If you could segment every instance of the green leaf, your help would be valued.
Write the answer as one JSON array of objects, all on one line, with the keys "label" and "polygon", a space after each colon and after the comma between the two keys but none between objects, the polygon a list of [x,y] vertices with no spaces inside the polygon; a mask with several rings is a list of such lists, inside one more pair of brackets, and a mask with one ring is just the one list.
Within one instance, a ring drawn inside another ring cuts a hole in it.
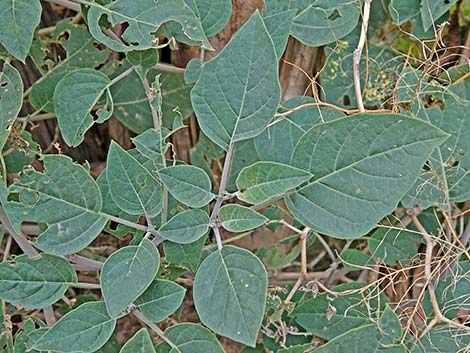
[{"label": "green leaf", "polygon": [[116,320],[108,316],[104,302],[94,302],[84,303],[61,318],[57,323],[42,334],[34,343],[32,348],[41,351],[46,351],[50,350],[68,353],[77,352],[94,352],[103,346],[111,336],[116,324]]},{"label": "green leaf", "polygon": [[177,165],[158,170],[158,174],[161,180],[173,197],[179,201],[193,208],[199,208],[207,205],[214,197],[211,191],[212,186],[209,178],[203,170],[197,167],[185,165]]},{"label": "green leaf", "polygon": [[249,251],[231,246],[226,246],[220,251],[216,251],[207,257],[201,265],[196,275],[193,290],[194,301],[197,312],[202,322],[216,333],[250,346],[254,346],[264,314],[267,291],[267,273],[261,261]]},{"label": "green leaf", "polygon": [[20,135],[13,138],[11,140],[7,139],[4,148],[5,151],[11,151],[4,158],[7,171],[9,174],[18,173],[30,166],[39,154],[40,152],[40,145],[34,141],[30,132],[25,130],[20,130]]},{"label": "green leaf", "polygon": [[[271,161],[286,164],[290,164],[292,154],[297,143],[301,136],[310,128],[314,125],[322,122],[334,120],[345,115],[338,110],[329,108],[312,106],[301,109],[284,117],[273,125],[267,128],[259,135],[254,138],[254,142],[256,150],[261,160],[266,161]],[[283,108],[290,109],[306,104],[315,102],[314,98],[310,97],[296,96],[281,104]],[[253,154],[250,149],[249,153]]]},{"label": "green leaf", "polygon": [[163,245],[166,258],[170,264],[177,265],[187,265],[195,273],[197,269],[200,264],[204,245],[207,239],[207,236],[203,236],[196,241],[190,244],[180,244],[169,241],[165,241]]},{"label": "green leaf", "polygon": [[31,88],[30,97],[31,104],[38,110],[44,109],[49,112],[54,112],[53,98],[56,85],[65,75],[76,69],[89,68],[94,68],[105,61],[108,58],[109,52],[98,48],[94,39],[88,32],[85,27],[72,24],[70,18],[57,23],[56,29],[53,33],[53,37],[57,39],[62,45],[68,55],[42,75],[39,80],[35,82]]},{"label": "green leaf", "polygon": [[384,344],[393,344],[401,338],[403,332],[399,317],[395,313],[393,309],[392,309],[390,305],[386,305],[385,309],[380,320],[379,327],[384,336]]},{"label": "green leaf", "polygon": [[421,109],[416,112],[418,117],[429,122],[450,134],[450,138],[434,152],[428,162],[429,170],[423,172],[419,178],[402,201],[404,207],[413,207],[417,205],[423,208],[427,208],[431,206],[439,206],[448,210],[451,202],[463,202],[470,199],[470,121],[466,118],[470,105],[470,91],[466,91],[470,85],[466,80],[460,84],[450,86],[447,92],[442,95],[438,94],[437,98],[444,104],[444,108],[436,107],[429,109]]},{"label": "green leaf", "polygon": [[201,76],[191,92],[191,101],[199,123],[203,132],[213,141],[227,151],[231,143],[251,138],[262,132],[274,115],[280,99],[280,89],[278,75],[278,61],[273,43],[259,12],[255,12],[218,55],[202,67]]},{"label": "green leaf", "polygon": [[135,145],[137,150],[144,156],[148,159],[153,161],[158,167],[164,166],[165,160],[165,154],[169,145],[166,142],[162,141],[162,137],[158,131],[152,128],[148,130],[136,137],[131,139]]},{"label": "green leaf", "polygon": [[161,212],[162,206],[162,185],[141,163],[113,141],[110,146],[107,163],[106,174],[110,193],[113,200],[120,209],[129,214],[134,215],[139,215],[144,214],[149,218],[155,217]]},{"label": "green leaf", "polygon": [[420,12],[421,4],[421,0],[391,0],[388,6],[389,12],[393,20],[397,24],[402,24],[406,22],[415,18]]},{"label": "green leaf", "polygon": [[463,351],[470,345],[470,335],[466,334],[462,334],[462,332],[447,325],[439,325],[434,327],[417,341],[412,344],[411,349],[411,353],[453,353]]},{"label": "green leaf", "polygon": [[173,343],[176,347],[172,349],[168,344],[163,343],[164,348],[163,348],[162,352],[173,353],[225,353],[225,351],[212,333],[208,330],[200,325],[192,323],[183,323],[172,326],[165,331],[165,337]]},{"label": "green leaf", "polygon": [[159,229],[159,232],[162,237],[175,243],[186,244],[192,243],[196,241],[209,231],[209,217],[207,213],[198,209],[190,210],[179,213],[172,218]]},{"label": "green leaf", "polygon": [[134,66],[140,66],[142,69],[147,70],[153,68],[158,63],[159,59],[159,55],[158,50],[154,49],[148,49],[146,50],[131,51],[127,53],[126,57],[130,64]]},{"label": "green leaf", "polygon": [[34,31],[39,24],[41,19],[42,8],[39,0],[31,0],[27,1],[15,0],[0,0],[0,21],[1,25],[0,34],[0,44],[16,58],[24,63],[31,47]]},{"label": "green leaf", "polygon": [[292,26],[292,24],[297,12],[296,9],[288,9],[277,12],[276,9],[271,10],[271,5],[272,1],[267,0],[266,3],[266,8],[263,17],[265,24],[274,44],[277,56],[280,59],[284,53]]},{"label": "green leaf", "polygon": [[342,38],[354,30],[358,22],[360,11],[360,3],[355,1],[343,0],[328,0],[306,1],[301,1],[293,2],[290,8],[297,8],[298,11],[292,26],[291,35],[303,43],[309,46],[319,46],[334,42]]},{"label": "green leaf", "polygon": [[232,5],[230,0],[220,0],[216,1],[208,0],[185,0],[185,2],[193,11],[199,19],[207,37],[214,36],[222,30],[229,21],[232,10]]},{"label": "green leaf", "polygon": [[[114,116],[122,123],[132,131],[138,133],[142,133],[153,127],[153,123],[152,116],[147,96],[141,79],[137,73],[135,71],[112,86],[111,91],[113,98],[115,107]],[[193,112],[189,96],[192,85],[188,85],[184,83],[184,78],[182,74],[156,71],[151,69],[147,76],[148,80],[152,82],[156,75],[160,73],[160,81],[162,88],[162,109],[163,125],[166,127],[171,127],[175,118],[178,117],[185,119],[190,116]],[[110,75],[113,78],[126,70],[129,65],[123,65]]]},{"label": "green leaf", "polygon": [[23,103],[23,83],[20,75],[16,69],[13,66],[6,62],[3,67],[3,71],[0,74],[0,151],[2,151],[5,144]]},{"label": "green leaf", "polygon": [[[89,9],[87,16],[90,33],[98,40],[114,51],[123,52],[135,50],[143,50],[157,47],[158,41],[154,33],[156,32],[159,27],[168,22],[177,22],[181,27],[182,34],[189,39],[198,42],[203,48],[211,50],[212,48],[203,30],[199,20],[189,6],[182,0],[160,0],[157,2],[153,0],[118,0],[103,6],[96,4]],[[101,30],[100,20],[104,15],[112,25],[114,25],[126,23],[127,27],[122,35],[123,42],[118,42],[110,37],[106,36]]]},{"label": "green leaf", "polygon": [[222,222],[222,226],[227,230],[231,232],[241,232],[253,229],[259,227],[268,221],[268,218],[251,209],[247,207],[235,204],[230,204],[222,207],[219,212],[219,217]]},{"label": "green leaf", "polygon": [[363,252],[359,250],[355,249],[348,249],[343,251],[340,256],[342,261],[345,268],[354,271],[361,270],[365,268],[374,264],[373,260],[367,255]]},{"label": "green leaf", "polygon": [[436,21],[450,9],[453,5],[457,3],[458,0],[421,0],[421,17],[424,31],[426,31],[432,27],[437,25]]},{"label": "green leaf", "polygon": [[383,342],[383,337],[375,325],[366,325],[356,328],[334,338],[324,345],[314,351],[316,353],[342,353],[346,351],[355,351],[363,353],[406,353],[408,352],[405,346],[400,344],[391,346]]},{"label": "green leaf", "polygon": [[238,197],[239,199],[249,203],[256,204],[264,202],[274,197],[283,195],[288,191],[297,187],[309,179],[312,175],[306,171],[283,164],[271,162],[258,162],[241,170],[236,182],[238,189],[241,193]]},{"label": "green leaf", "polygon": [[120,353],[156,353],[154,348],[153,343],[147,329],[142,328],[124,345],[120,351]]},{"label": "green leaf", "polygon": [[[405,193],[413,184],[426,160],[433,150],[447,139],[448,135],[429,124],[397,114],[358,114],[353,116],[314,126],[302,136],[292,156],[292,166],[306,169],[314,175],[310,182],[296,193],[288,197],[286,201],[288,208],[299,221],[319,232],[341,238],[356,238],[369,232],[378,221],[393,211]],[[397,129],[403,133],[397,134]]]},{"label": "green leaf", "polygon": [[73,268],[67,260],[53,255],[46,254],[42,254],[30,259],[26,254],[16,257],[12,261],[0,263],[0,298],[14,305],[19,305],[32,309],[45,307],[54,303],[64,294],[69,285],[77,282],[77,277]]},{"label": "green leaf", "polygon": [[158,251],[153,243],[147,239],[143,239],[139,246],[126,246],[115,252],[106,260],[103,266],[101,274],[101,284],[102,292],[108,312],[111,317],[117,317],[150,286],[158,271],[160,264],[160,257]]},{"label": "green leaf", "polygon": [[368,240],[368,248],[373,257],[381,259],[386,265],[393,266],[399,261],[405,263],[417,254],[417,245],[419,242],[419,237],[412,233],[394,229],[381,228],[376,230]]},{"label": "green leaf", "polygon": [[185,288],[171,281],[158,279],[152,282],[152,283],[140,297],[135,301],[135,305],[141,310],[145,317],[155,322],[161,322],[174,313],[182,304],[186,292]]},{"label": "green leaf", "polygon": [[[385,297],[381,296],[377,298],[378,293],[368,290],[362,293],[358,290],[364,286],[362,283],[352,282],[354,283],[340,285],[332,289],[337,292],[345,292],[357,289],[356,292],[344,294],[333,299],[329,297],[326,293],[300,303],[291,314],[297,323],[307,331],[325,340],[331,340],[340,335],[352,329],[360,327],[369,323],[371,313],[379,310],[378,307],[383,308]],[[365,303],[364,297],[373,298]]]},{"label": "green leaf", "polygon": [[10,193],[18,194],[18,202],[11,201],[10,205],[18,209],[22,221],[29,221],[47,224],[47,228],[41,233],[34,245],[41,250],[58,255],[64,255],[78,252],[91,243],[100,233],[108,220],[100,213],[102,205],[102,198],[98,185],[83,167],[75,163],[68,157],[61,155],[46,155],[43,159],[45,172],[41,173],[31,170],[26,170],[10,187]]},{"label": "green leaf", "polygon": [[[107,76],[100,72],[93,69],[80,69],[69,73],[62,78],[55,87],[54,96],[54,110],[56,114],[61,132],[65,142],[71,147],[75,147],[82,143],[84,139],[84,135],[95,122],[102,123],[112,115],[113,107],[112,99],[108,88],[111,82]],[[97,111],[98,118],[95,120],[91,113],[91,111],[105,92],[107,93],[108,100],[110,100],[109,109],[103,108]]]}]

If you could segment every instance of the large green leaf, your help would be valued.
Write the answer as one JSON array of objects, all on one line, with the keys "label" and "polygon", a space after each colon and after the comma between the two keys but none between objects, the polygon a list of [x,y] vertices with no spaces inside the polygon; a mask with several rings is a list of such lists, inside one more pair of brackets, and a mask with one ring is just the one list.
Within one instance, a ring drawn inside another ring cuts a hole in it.
[{"label": "large green leaf", "polygon": [[100,233],[108,220],[100,213],[102,205],[102,198],[99,188],[96,183],[83,167],[75,163],[68,157],[61,155],[46,155],[43,159],[45,170],[43,174],[32,170],[25,171],[10,187],[10,192],[18,195],[18,200],[10,203],[11,207],[17,208],[22,221],[30,221],[48,224],[34,244],[37,248],[50,253],[60,255],[70,254],[80,251],[93,241]]},{"label": "large green leaf", "polygon": [[154,348],[153,343],[147,329],[142,328],[130,339],[127,342],[120,351],[120,353],[156,353]]},{"label": "large green leaf", "polygon": [[[106,45],[111,49],[115,51],[123,51],[142,50],[156,47],[158,43],[155,33],[159,27],[168,22],[177,22],[181,27],[181,31],[184,36],[199,43],[203,48],[212,49],[199,20],[189,6],[182,0],[118,0],[103,6],[95,3],[89,10],[87,16],[90,32],[95,38]],[[126,22],[127,26],[122,35],[123,42],[119,42],[105,35],[102,31],[100,23],[100,19],[106,15],[108,21],[113,25]]]},{"label": "large green leaf", "polygon": [[[102,123],[111,116],[113,108],[112,100],[108,89],[111,82],[107,76],[97,70],[85,68],[70,72],[61,79],[55,87],[54,96],[54,109],[56,113],[60,129],[65,142],[70,146],[75,147],[82,143],[84,139],[84,135],[95,122]],[[96,121],[90,112],[105,92],[110,100],[110,107],[101,108],[97,113],[97,117]]]},{"label": "large green leaf", "polygon": [[231,232],[241,232],[257,228],[267,222],[268,218],[255,211],[250,208],[243,206],[235,204],[229,204],[222,207],[219,212],[219,217],[222,223],[222,226],[227,230]]},{"label": "large green leaf", "polygon": [[406,353],[408,352],[405,346],[401,344],[394,345],[390,345],[383,342],[384,338],[380,330],[373,324],[352,329],[344,334],[338,336],[319,348],[313,351],[315,353],[343,353],[347,351],[366,353]]},{"label": "large green leaf", "polygon": [[226,150],[231,143],[253,137],[262,132],[274,115],[280,99],[280,90],[278,76],[278,61],[273,43],[259,12],[255,12],[249,20],[232,38],[225,48],[213,59],[203,65],[201,74],[198,81],[191,92],[191,100],[199,123],[203,132],[213,141]]},{"label": "large green leaf", "polygon": [[23,103],[23,83],[20,75],[14,67],[8,63],[5,63],[2,72],[0,72],[0,151],[3,150],[9,134]]},{"label": "large green leaf", "polygon": [[225,353],[225,351],[212,333],[201,325],[190,323],[183,323],[172,326],[165,331],[165,337],[172,342],[176,347],[172,349],[168,344],[163,343],[163,347],[157,352],[166,353]]},{"label": "large green leaf", "polygon": [[27,255],[22,255],[9,262],[2,262],[0,265],[0,298],[14,305],[19,305],[29,308],[43,308],[56,302],[65,292],[69,285],[77,282],[77,277],[73,268],[67,260],[53,255],[46,254],[42,254],[30,259]]},{"label": "large green leaf", "polygon": [[290,8],[296,8],[298,11],[293,23],[291,33],[293,36],[305,44],[311,46],[321,46],[338,40],[350,33],[356,26],[358,22],[360,11],[360,2],[347,0],[317,0],[313,1],[307,0],[292,1]]},{"label": "large green leaf", "polygon": [[435,22],[443,15],[454,5],[459,1],[457,0],[421,0],[421,16],[423,27],[425,31],[429,29],[434,26],[434,32],[439,25]]},{"label": "large green leaf", "polygon": [[158,167],[163,167],[165,164],[165,154],[169,145],[166,142],[162,141],[162,136],[157,130],[153,128],[148,130],[136,137],[131,139],[135,145],[138,152],[148,159],[153,161]]},{"label": "large green leaf", "polygon": [[194,209],[195,210],[190,210],[179,213],[172,218],[159,229],[159,232],[162,237],[175,243],[186,244],[192,243],[196,241],[209,231],[209,217],[207,213],[202,210]]},{"label": "large green leaf", "polygon": [[173,282],[159,279],[153,282],[139,298],[135,301],[135,305],[141,310],[145,317],[155,322],[159,322],[164,320],[176,311],[181,306],[186,292],[185,288]]},{"label": "large green leaf", "polygon": [[[377,294],[370,291],[366,291],[362,294],[358,291],[364,284],[355,283],[339,285],[333,289],[337,292],[346,292],[352,290],[358,290],[354,293],[344,294],[332,299],[325,293],[303,302],[298,305],[291,314],[297,323],[307,331],[326,340],[330,340],[352,329],[362,327],[370,322],[370,313],[378,310],[378,305],[383,308],[385,297],[376,298]],[[364,298],[371,297],[373,298],[367,303]]]},{"label": "large green leaf", "polygon": [[53,326],[47,330],[42,332],[40,336],[35,341],[32,348],[41,351],[55,351],[68,353],[85,352],[94,352],[103,346],[111,336],[116,324],[116,320],[110,317],[106,311],[106,307],[103,301],[84,303],[64,316]]},{"label": "large green leaf", "polygon": [[288,191],[295,188],[310,178],[311,174],[303,170],[299,169],[283,164],[271,162],[259,162],[242,169],[236,181],[238,189],[241,193],[238,197],[242,200],[254,204],[261,203],[277,196],[281,196]]},{"label": "large green leaf", "polygon": [[115,317],[119,315],[136,299],[147,289],[154,279],[158,271],[160,264],[160,257],[158,251],[153,243],[147,239],[143,239],[140,245],[136,246],[127,246],[113,253],[104,263],[101,275],[101,283],[102,293],[105,300],[107,309],[110,316]]},{"label": "large green leaf", "polygon": [[41,19],[42,8],[39,0],[30,0],[26,1],[20,0],[0,0],[0,21],[1,25],[0,32],[0,44],[4,46],[10,53],[20,61],[24,62],[28,54],[31,47],[34,31],[39,24]]},{"label": "large green leaf", "polygon": [[302,136],[292,156],[292,166],[308,170],[313,176],[309,183],[287,198],[287,205],[294,216],[304,224],[322,233],[341,238],[355,238],[364,234],[371,230],[379,220],[393,211],[403,196],[413,184],[426,160],[434,149],[447,139],[448,135],[439,129],[421,121],[396,114],[358,114],[353,116],[314,126]]},{"label": "large green leaf", "polygon": [[42,77],[32,85],[30,95],[30,103],[38,110],[44,109],[49,112],[54,112],[53,98],[56,85],[65,75],[73,70],[84,68],[94,68],[106,60],[109,54],[107,50],[103,50],[98,48],[94,39],[83,26],[72,25],[70,18],[58,23],[55,30],[51,35],[61,43],[65,50],[67,55],[61,61],[44,73]]},{"label": "large green leaf", "polygon": [[261,261],[249,251],[231,246],[225,246],[222,250],[216,251],[207,257],[201,265],[196,275],[193,289],[194,301],[199,317],[204,324],[217,333],[247,345],[254,346],[264,314],[267,291],[267,273]]},{"label": "large green leaf", "polygon": [[136,215],[144,214],[149,218],[157,216],[160,212],[162,208],[162,185],[139,161],[132,156],[116,143],[112,141],[109,151],[106,171],[106,175],[110,194],[113,200],[120,209],[129,214]]},{"label": "large green leaf", "polygon": [[214,194],[211,191],[212,186],[209,178],[203,170],[197,167],[186,165],[177,165],[158,170],[158,175],[164,184],[175,199],[191,207],[198,208],[205,206],[214,198]]}]

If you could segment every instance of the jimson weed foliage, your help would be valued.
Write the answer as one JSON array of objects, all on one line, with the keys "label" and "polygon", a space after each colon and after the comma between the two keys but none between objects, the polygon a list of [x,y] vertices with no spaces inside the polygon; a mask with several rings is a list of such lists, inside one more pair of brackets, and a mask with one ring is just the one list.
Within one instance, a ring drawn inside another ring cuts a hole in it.
[{"label": "jimson weed foliage", "polygon": [[469,352],[470,343],[470,203],[470,118],[469,41],[470,2],[453,0],[264,0],[0,0],[0,116],[1,182],[0,352],[217,353],[231,352],[326,353],[357,351],[368,353]]}]

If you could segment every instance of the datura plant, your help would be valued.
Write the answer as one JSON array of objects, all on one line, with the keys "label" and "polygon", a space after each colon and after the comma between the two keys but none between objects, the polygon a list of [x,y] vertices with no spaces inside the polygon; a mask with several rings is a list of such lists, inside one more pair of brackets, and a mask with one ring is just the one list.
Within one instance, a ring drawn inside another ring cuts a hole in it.
[{"label": "datura plant", "polygon": [[0,120],[1,176],[0,351],[7,353],[39,352],[166,353],[333,353],[348,352],[379,353],[468,353],[470,345],[470,50],[469,46],[470,1],[458,0],[65,0],[0,0]]}]

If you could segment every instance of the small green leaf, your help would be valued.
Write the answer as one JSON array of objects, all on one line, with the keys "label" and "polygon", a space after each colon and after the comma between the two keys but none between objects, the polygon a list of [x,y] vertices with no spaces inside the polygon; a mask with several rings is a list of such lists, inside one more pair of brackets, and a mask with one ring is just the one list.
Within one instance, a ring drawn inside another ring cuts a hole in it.
[{"label": "small green leaf", "polygon": [[193,292],[195,307],[202,322],[216,333],[250,346],[254,346],[264,314],[267,292],[267,273],[261,261],[249,251],[231,246],[226,246],[220,251],[216,251],[207,257],[201,265],[195,277]]},{"label": "small green leaf", "polygon": [[185,288],[171,281],[158,279],[153,282],[139,298],[135,301],[135,305],[141,310],[145,317],[155,322],[161,322],[171,315],[181,306],[186,292]]},{"label": "small green leaf", "polygon": [[417,245],[419,242],[419,237],[412,233],[405,231],[393,229],[381,228],[376,230],[368,240],[368,248],[372,255],[372,256],[381,259],[386,264],[390,266],[395,266],[397,261],[405,263],[417,254]]},{"label": "small green leaf", "polygon": [[127,342],[120,351],[120,353],[156,353],[154,348],[153,343],[147,329],[142,328],[130,339]]},{"label": "small green leaf", "polygon": [[27,308],[42,308],[52,304],[59,300],[67,289],[69,285],[77,282],[77,277],[73,268],[67,260],[53,255],[46,254],[42,254],[30,259],[26,254],[16,257],[12,261],[0,263],[0,298],[14,305],[20,305]]},{"label": "small green leaf", "polygon": [[87,352],[94,352],[103,346],[111,336],[116,324],[116,320],[110,317],[106,310],[106,306],[104,302],[94,302],[84,303],[64,316],[53,326],[44,332],[34,343],[32,348],[41,351],[57,351],[66,353]]},{"label": "small green leaf", "polygon": [[399,317],[395,313],[393,309],[392,309],[390,305],[386,305],[385,309],[380,319],[379,328],[385,336],[384,338],[385,344],[392,344],[396,341],[400,339],[402,335],[402,328]]},{"label": "small green leaf", "polygon": [[148,288],[154,279],[158,271],[160,264],[159,260],[160,258],[158,251],[153,243],[149,240],[143,239],[139,246],[127,246],[113,253],[104,263],[101,275],[101,283],[102,293],[105,300],[107,309],[110,316],[115,317],[119,316],[124,310]]},{"label": "small green leaf", "polygon": [[155,217],[161,212],[162,206],[162,185],[141,163],[113,141],[110,146],[107,163],[106,174],[110,193],[113,200],[120,209],[129,214],[134,215],[139,215],[144,214],[149,218]]},{"label": "small green leaf", "polygon": [[158,63],[159,59],[159,52],[155,49],[148,49],[146,50],[131,51],[127,53],[126,57],[130,64],[137,66],[141,66],[145,70],[152,68]]},{"label": "small green leaf", "polygon": [[105,226],[107,219],[101,214],[102,198],[98,185],[83,167],[73,162],[69,157],[62,155],[45,155],[43,159],[45,171],[41,173],[31,170],[25,171],[10,187],[10,193],[18,194],[18,201],[8,203],[13,207],[17,209],[22,221],[29,221],[43,223],[48,226],[40,235],[34,245],[41,250],[58,255],[65,255],[78,252],[84,248],[94,240]]},{"label": "small green leaf", "polygon": [[16,0],[0,0],[0,21],[1,25],[0,34],[0,44],[16,58],[24,63],[31,47],[32,42],[35,29],[40,24],[42,9],[41,4],[39,0],[30,0],[26,1]]},{"label": "small green leaf", "polygon": [[255,12],[251,17],[216,57],[203,65],[201,75],[197,83],[191,92],[191,101],[199,123],[203,132],[213,141],[227,151],[230,144],[237,141],[248,139],[257,135],[263,131],[275,114],[280,98],[280,89],[278,75],[278,60],[273,43],[259,12]]},{"label": "small green leaf", "polygon": [[[55,87],[54,96],[54,108],[58,121],[61,132],[65,142],[71,147],[75,147],[82,143],[84,139],[84,135],[95,122],[95,120],[91,114],[91,111],[106,91],[109,99],[111,97],[108,89],[111,81],[105,74],[93,69],[81,69],[69,73],[62,78]],[[103,122],[112,115],[113,105],[111,101],[111,106],[109,111],[101,109],[97,112],[98,116],[97,123]]]},{"label": "small green leaf", "polygon": [[190,210],[179,213],[172,218],[159,229],[159,232],[162,237],[175,243],[186,244],[192,243],[196,241],[209,231],[209,217],[207,213],[201,210],[195,209],[194,210]]},{"label": "small green leaf", "polygon": [[3,67],[3,71],[0,74],[0,151],[2,151],[5,144],[23,103],[23,83],[20,75],[16,69],[13,66],[6,62]]},{"label": "small green leaf", "polygon": [[411,349],[411,353],[453,353],[462,351],[462,348],[470,346],[470,335],[464,334],[459,330],[447,325],[438,325],[434,327],[417,341],[412,343]]},{"label": "small green leaf", "polygon": [[374,263],[372,259],[366,254],[362,251],[355,249],[347,249],[341,253],[340,257],[343,264],[346,269],[353,271],[362,270]]},{"label": "small green leaf", "polygon": [[[286,199],[286,203],[295,218],[318,232],[341,238],[356,238],[370,231],[378,221],[393,211],[408,189],[412,186],[432,151],[447,139],[448,135],[441,130],[429,124],[397,114],[359,114],[316,125],[306,132],[299,141],[292,156],[292,166],[307,170],[314,175],[308,184]],[[397,129],[403,133],[397,134]]]},{"label": "small green leaf", "polygon": [[168,146],[166,142],[162,141],[162,137],[158,131],[152,128],[148,130],[136,137],[131,139],[135,145],[137,150],[144,156],[155,163],[159,167],[163,166],[165,161],[165,154],[167,150]]},{"label": "small green leaf", "polygon": [[[98,40],[103,43],[111,49],[118,52],[137,50],[143,50],[157,47],[158,41],[154,34],[161,25],[172,21],[177,22],[181,27],[182,34],[189,39],[197,42],[204,48],[211,50],[212,48],[203,30],[200,22],[190,7],[182,0],[160,0],[157,2],[153,0],[141,0],[137,2],[134,0],[118,0],[103,6],[96,4],[89,9],[87,16],[90,33]],[[112,25],[124,23],[128,24],[122,35],[123,42],[119,42],[104,34],[101,28],[100,19],[105,16]]]},{"label": "small green leaf", "polygon": [[283,164],[271,162],[258,162],[248,167],[242,169],[236,181],[237,186],[240,192],[239,199],[254,204],[262,203],[274,197],[283,195],[288,191],[297,187],[309,179],[312,175],[306,171]]},{"label": "small green leaf", "polygon": [[437,26],[436,21],[448,11],[453,5],[457,3],[458,0],[421,0],[421,16],[423,27],[425,31],[429,30],[432,26]]},{"label": "small green leaf", "polygon": [[230,0],[220,0],[216,1],[210,0],[185,0],[185,2],[194,12],[200,20],[205,33],[208,37],[213,36],[220,32],[224,28],[228,21],[229,21],[232,9],[232,4]]},{"label": "small green leaf", "polygon": [[241,232],[257,228],[267,222],[268,218],[249,208],[244,206],[233,204],[229,204],[221,208],[219,212],[219,217],[222,222],[222,226],[227,230],[231,232]]},{"label": "small green leaf", "polygon": [[175,199],[193,208],[199,208],[207,205],[214,197],[211,191],[212,186],[209,178],[203,170],[197,167],[185,165],[179,165],[160,169],[158,172],[161,180]]},{"label": "small green leaf", "polygon": [[172,349],[168,344],[163,343],[163,347],[162,352],[173,353],[226,353],[215,336],[207,329],[200,325],[192,323],[183,323],[172,326],[165,331],[165,337],[173,343],[176,347]]}]

